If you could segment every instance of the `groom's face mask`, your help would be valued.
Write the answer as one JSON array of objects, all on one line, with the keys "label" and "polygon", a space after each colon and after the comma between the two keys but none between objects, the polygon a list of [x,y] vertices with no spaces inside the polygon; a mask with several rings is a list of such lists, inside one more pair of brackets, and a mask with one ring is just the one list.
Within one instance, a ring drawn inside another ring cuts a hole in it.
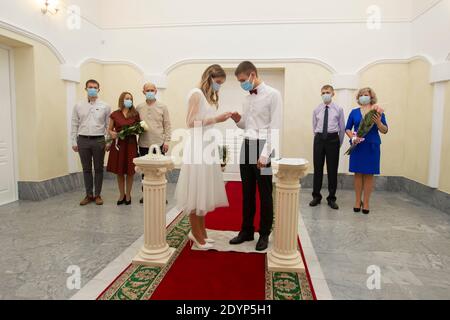
[{"label": "groom's face mask", "polygon": [[246,81],[241,82],[241,88],[246,91],[250,91],[254,89],[254,85],[255,79],[251,73]]}]

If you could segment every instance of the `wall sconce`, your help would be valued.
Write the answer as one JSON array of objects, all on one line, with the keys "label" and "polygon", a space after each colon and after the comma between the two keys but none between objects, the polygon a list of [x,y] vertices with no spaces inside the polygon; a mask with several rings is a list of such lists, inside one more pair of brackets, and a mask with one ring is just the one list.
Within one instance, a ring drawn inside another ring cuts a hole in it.
[{"label": "wall sconce", "polygon": [[53,15],[57,14],[59,10],[58,5],[58,0],[47,0],[43,1],[40,1],[42,6],[41,11],[44,14],[48,14],[46,13]]}]

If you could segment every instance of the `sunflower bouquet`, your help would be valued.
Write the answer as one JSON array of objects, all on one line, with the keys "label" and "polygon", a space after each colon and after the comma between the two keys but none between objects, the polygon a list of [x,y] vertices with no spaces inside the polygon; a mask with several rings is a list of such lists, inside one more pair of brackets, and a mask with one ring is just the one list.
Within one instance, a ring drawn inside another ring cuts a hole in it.
[{"label": "sunflower bouquet", "polygon": [[365,115],[360,124],[359,127],[358,131],[353,133],[352,144],[352,145],[345,153],[345,155],[350,155],[354,150],[357,146],[357,144],[354,144],[353,141],[358,138],[360,138],[362,143],[364,141],[364,137],[369,133],[375,124],[373,118],[377,113],[382,114],[384,113],[384,110],[377,105],[374,105],[372,109]]}]

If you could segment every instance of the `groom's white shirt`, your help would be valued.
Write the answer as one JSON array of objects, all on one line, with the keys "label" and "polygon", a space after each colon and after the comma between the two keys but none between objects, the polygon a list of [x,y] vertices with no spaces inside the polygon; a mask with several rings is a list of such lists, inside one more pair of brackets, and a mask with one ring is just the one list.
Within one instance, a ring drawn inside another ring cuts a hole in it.
[{"label": "groom's white shirt", "polygon": [[243,108],[243,114],[240,122],[236,123],[238,127],[245,130],[245,134],[244,135],[246,139],[254,140],[258,139],[267,141],[262,152],[261,155],[267,158],[269,158],[277,142],[273,139],[280,139],[280,133],[282,125],[282,105],[283,103],[281,93],[277,90],[263,83],[261,83],[257,88],[257,94],[251,94],[247,96]]}]

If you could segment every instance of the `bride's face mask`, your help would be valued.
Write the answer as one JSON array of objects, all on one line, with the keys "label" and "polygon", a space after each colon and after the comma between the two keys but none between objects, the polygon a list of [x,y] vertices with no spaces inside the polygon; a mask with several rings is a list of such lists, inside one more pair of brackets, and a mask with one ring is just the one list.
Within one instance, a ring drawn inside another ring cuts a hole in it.
[{"label": "bride's face mask", "polygon": [[221,86],[221,84],[217,83],[213,78],[212,81],[212,88],[214,92],[218,92],[220,90]]}]

